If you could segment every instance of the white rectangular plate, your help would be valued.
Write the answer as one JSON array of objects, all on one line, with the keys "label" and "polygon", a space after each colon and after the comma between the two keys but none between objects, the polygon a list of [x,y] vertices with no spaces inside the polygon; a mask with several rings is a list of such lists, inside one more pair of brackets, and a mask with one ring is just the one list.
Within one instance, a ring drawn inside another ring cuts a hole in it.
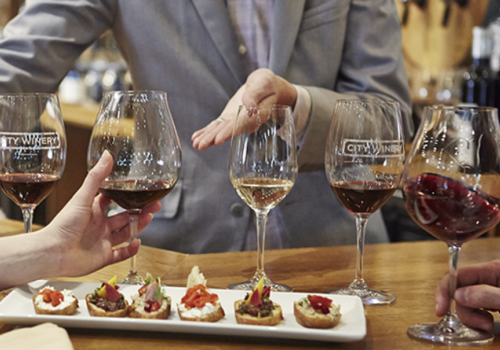
[{"label": "white rectangular plate", "polygon": [[[27,285],[14,289],[0,304],[0,322],[15,324],[32,325],[49,322],[65,327],[170,332],[247,336],[342,342],[356,341],[364,338],[366,334],[366,322],[362,302],[358,297],[329,295],[323,295],[333,300],[334,304],[341,306],[341,318],[339,324],[331,329],[311,329],[302,327],[297,323],[293,314],[293,303],[309,293],[287,293],[271,292],[271,299],[282,307],[284,320],[278,326],[266,326],[244,325],[237,324],[234,314],[234,302],[245,297],[247,292],[217,289],[210,290],[218,295],[226,315],[223,319],[216,323],[208,323],[181,321],[177,312],[177,305],[186,292],[186,288],[174,287],[163,287],[166,294],[172,298],[171,313],[167,320],[154,320],[127,318],[105,318],[91,317],[88,312],[84,296],[101,285],[97,283],[86,283],[51,281],[47,284],[59,290],[70,289],[79,300],[79,308],[76,314],[71,316],[41,315],[36,314],[32,302],[33,293]],[[130,303],[132,295],[137,294],[138,286],[122,285],[119,290]]]}]

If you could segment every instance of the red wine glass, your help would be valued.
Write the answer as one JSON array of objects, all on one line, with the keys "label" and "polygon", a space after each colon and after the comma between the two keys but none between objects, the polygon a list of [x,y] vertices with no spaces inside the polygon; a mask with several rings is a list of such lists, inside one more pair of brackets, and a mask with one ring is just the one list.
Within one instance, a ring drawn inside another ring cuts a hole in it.
[{"label": "red wine glass", "polygon": [[60,178],[64,169],[66,156],[66,136],[59,103],[57,95],[45,93],[21,93],[17,94],[0,94],[0,158],[1,162],[0,175],[0,186],[6,195],[22,209],[25,232],[31,233],[34,210],[50,193]]},{"label": "red wine glass", "polygon": [[233,186],[238,194],[249,207],[253,209],[256,216],[257,240],[257,267],[254,276],[248,281],[229,285],[227,289],[244,290],[252,290],[263,276],[265,285],[270,286],[272,290],[285,292],[292,291],[291,287],[271,281],[267,276],[264,270],[264,254],[266,225],[268,212],[282,201],[288,194],[294,185],[298,169],[295,132],[292,115],[291,108],[287,106],[274,105],[267,107],[259,107],[248,110],[242,105],[239,109],[233,130],[230,153],[229,166],[230,178]]},{"label": "red wine glass", "polygon": [[[110,174],[101,185],[100,192],[103,196],[113,201],[122,208],[128,211],[129,217],[131,239],[136,239],[138,232],[138,218],[144,208],[167,195],[173,188],[177,181],[181,168],[181,147],[168,105],[166,93],[159,91],[113,91],[105,94],[93,129],[88,152],[88,162],[89,170],[96,164],[105,150],[109,151],[113,158],[114,164]],[[123,282],[134,284],[144,283],[137,270],[135,255],[131,260],[130,272]]]},{"label": "red wine glass", "polygon": [[356,223],[357,241],[356,275],[354,280],[347,288],[326,290],[326,293],[359,296],[365,305],[373,305],[388,304],[395,301],[395,296],[389,293],[376,291],[369,288],[363,277],[363,259],[366,224],[371,214],[377,211],[393,194],[399,185],[404,165],[404,135],[399,103],[391,101],[382,101],[374,100],[340,100],[336,103],[327,141],[325,153],[325,167],[327,178],[340,202],[353,214]]},{"label": "red wine glass", "polygon": [[[499,158],[500,130],[496,108],[483,107],[452,107],[434,106],[425,108],[422,121],[409,154],[403,177],[403,189],[406,209],[414,221],[429,233],[448,245],[449,257],[449,295],[451,300],[457,287],[457,270],[458,254],[463,244],[492,228],[500,221],[500,201],[496,184],[499,178],[500,168]],[[409,327],[408,332],[410,337],[431,342],[449,345],[476,345],[493,341],[493,335],[489,332],[472,329],[462,324],[455,311],[455,305],[452,300],[449,312],[439,323],[419,324]]]}]

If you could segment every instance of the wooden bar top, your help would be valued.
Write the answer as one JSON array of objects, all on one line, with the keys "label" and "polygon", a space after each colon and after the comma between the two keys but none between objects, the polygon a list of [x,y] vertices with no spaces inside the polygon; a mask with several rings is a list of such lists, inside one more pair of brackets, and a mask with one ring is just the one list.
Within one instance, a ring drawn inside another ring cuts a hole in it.
[{"label": "wooden bar top", "polygon": [[[363,340],[350,343],[333,343],[313,341],[170,333],[117,331],[88,329],[67,329],[75,349],[138,349],[146,347],[150,349],[179,349],[307,349],[432,349],[437,346],[408,338],[406,328],[416,323],[438,321],[434,309],[434,289],[448,267],[447,247],[444,243],[436,241],[367,245],[365,250],[364,269],[366,282],[374,289],[389,291],[397,296],[396,303],[385,306],[366,306],[367,334]],[[356,259],[355,246],[292,249],[267,251],[265,268],[267,273],[274,281],[292,286],[296,292],[321,292],[329,288],[347,286],[354,278]],[[162,277],[162,281],[170,286],[185,286],[187,276],[194,265],[198,265],[208,281],[208,286],[212,288],[224,288],[231,283],[244,281],[253,275],[255,268],[256,252],[239,252],[212,254],[190,255],[142,246],[138,258],[139,272],[144,275],[148,272]],[[465,244],[459,258],[459,266],[479,262],[484,262],[500,258],[500,238],[480,238]],[[92,282],[103,282],[118,273],[118,279],[123,279],[129,269],[129,261],[104,268],[87,276],[65,280]],[[500,323],[495,331],[496,338],[492,344],[478,348],[491,349],[500,347]],[[10,330],[13,326],[0,324],[0,333]],[[498,323],[500,318],[495,316]]]},{"label": "wooden bar top", "polygon": [[[23,222],[17,221],[18,220],[4,219],[0,219],[0,237],[12,236],[17,234],[24,233],[24,226]],[[32,231],[36,231],[42,228],[42,226],[35,224],[32,225]]]}]

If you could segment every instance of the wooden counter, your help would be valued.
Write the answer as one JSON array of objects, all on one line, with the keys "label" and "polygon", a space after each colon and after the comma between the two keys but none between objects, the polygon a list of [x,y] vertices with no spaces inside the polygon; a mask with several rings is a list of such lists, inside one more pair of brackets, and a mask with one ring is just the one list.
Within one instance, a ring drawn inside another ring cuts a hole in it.
[{"label": "wooden counter", "polygon": [[[171,333],[117,331],[86,329],[68,329],[75,350],[108,349],[139,349],[145,347],[153,349],[308,349],[436,349],[436,345],[415,341],[405,334],[410,325],[421,322],[434,322],[438,320],[434,312],[434,289],[448,267],[446,244],[436,241],[367,245],[365,253],[365,277],[371,288],[393,292],[398,299],[392,305],[366,307],[367,333],[365,339],[351,343],[337,343],[241,337],[196,335]],[[321,292],[328,288],[346,286],[352,281],[355,269],[355,246],[277,250],[266,252],[266,270],[273,280],[291,285],[297,292]],[[194,255],[188,255],[147,247],[141,247],[138,260],[139,272],[144,275],[148,271],[155,275],[162,276],[162,281],[172,286],[184,286],[192,265],[198,265],[208,280],[209,288],[225,288],[228,284],[245,280],[253,274],[255,266],[255,252],[246,252]],[[482,238],[465,244],[460,257],[460,265],[487,261],[500,258],[500,238]],[[129,266],[128,261],[103,269],[87,276],[71,280],[98,282],[108,279],[117,273],[120,280],[125,276]],[[494,349],[500,346],[500,327],[496,327],[496,340],[491,344],[477,349]],[[3,331],[9,330],[13,326],[5,325]]]}]

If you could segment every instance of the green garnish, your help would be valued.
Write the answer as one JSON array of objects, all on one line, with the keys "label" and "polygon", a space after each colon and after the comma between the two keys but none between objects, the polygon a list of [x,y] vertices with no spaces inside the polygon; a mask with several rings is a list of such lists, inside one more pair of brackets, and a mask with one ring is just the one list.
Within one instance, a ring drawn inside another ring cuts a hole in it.
[{"label": "green garnish", "polygon": [[145,283],[146,285],[150,283],[151,279],[151,275],[148,275],[145,281]]},{"label": "green garnish", "polygon": [[154,299],[157,300],[161,294],[162,291],[161,286],[162,285],[159,285],[155,293]]}]

